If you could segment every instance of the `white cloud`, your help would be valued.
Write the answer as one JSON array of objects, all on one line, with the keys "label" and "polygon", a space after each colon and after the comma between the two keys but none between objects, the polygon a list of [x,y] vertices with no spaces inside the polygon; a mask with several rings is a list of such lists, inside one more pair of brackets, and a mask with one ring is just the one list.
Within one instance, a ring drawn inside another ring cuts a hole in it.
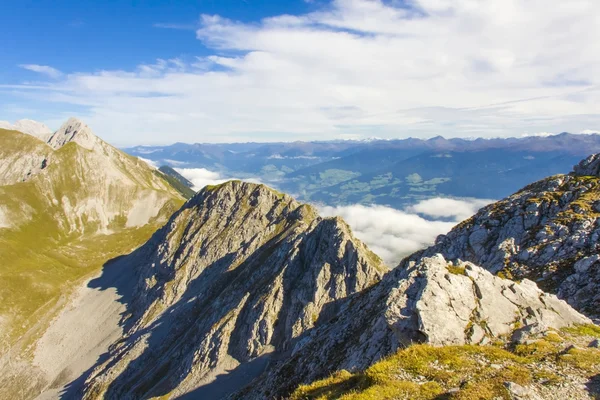
[{"label": "white cloud", "polygon": [[408,208],[407,211],[421,214],[433,218],[452,218],[454,221],[459,222],[470,217],[474,214],[481,208],[486,206],[495,200],[481,199],[466,199],[436,198],[424,200]]},{"label": "white cloud", "polygon": [[247,178],[241,179],[233,177],[223,177],[220,173],[201,168],[173,168],[179,173],[187,179],[191,181],[194,185],[193,190],[197,191],[208,185],[215,185],[223,183],[230,180],[234,180],[238,179],[254,183],[262,183],[258,179],[252,178]]},{"label": "white cloud", "polygon": [[557,133],[547,132],[538,132],[534,133],[525,133],[521,136],[524,137],[549,137],[557,135]]},{"label": "white cloud", "polygon": [[[578,132],[600,124],[597,105],[600,101],[600,52],[596,51],[600,36],[600,2],[593,0],[552,1],[542,0],[413,0],[401,3],[377,0],[334,0],[320,11],[297,16],[282,15],[247,24],[216,16],[201,16],[197,38],[214,53],[191,62],[164,60],[129,71],[114,70],[71,74],[43,89],[32,89],[28,96],[61,104],[68,103],[89,108],[88,122],[103,138],[122,145],[124,131],[131,143],[318,139],[344,137],[444,136],[519,136],[524,132]],[[13,90],[24,92],[24,85],[11,85]]]},{"label": "white cloud", "polygon": [[194,186],[193,189],[197,191],[208,185],[214,185],[219,184],[225,182],[230,179],[224,179],[219,173],[215,172],[202,168],[174,168],[175,170],[187,179],[192,182]]},{"label": "white cloud", "polygon": [[138,158],[142,161],[146,163],[151,167],[158,170],[159,166],[156,161],[155,161],[141,157],[138,156]]},{"label": "white cloud", "polygon": [[21,64],[20,67],[27,70],[46,75],[50,77],[55,79],[59,78],[63,75],[62,72],[52,67],[48,66],[33,64]]},{"label": "white cloud", "polygon": [[[326,216],[341,216],[351,227],[356,237],[363,241],[391,267],[395,267],[400,262],[402,258],[428,246],[432,244],[438,235],[447,233],[452,227],[462,220],[471,216],[482,206],[489,203],[489,200],[473,199],[457,200],[451,199],[437,198],[423,201],[404,211],[382,206],[370,206],[356,205],[332,207],[324,206],[319,208],[321,215]],[[415,214],[415,212],[434,217],[451,217],[451,222],[427,219]]]},{"label": "white cloud", "polygon": [[188,162],[181,161],[169,159],[164,159],[163,161],[168,164],[173,166],[182,167],[189,164]]}]

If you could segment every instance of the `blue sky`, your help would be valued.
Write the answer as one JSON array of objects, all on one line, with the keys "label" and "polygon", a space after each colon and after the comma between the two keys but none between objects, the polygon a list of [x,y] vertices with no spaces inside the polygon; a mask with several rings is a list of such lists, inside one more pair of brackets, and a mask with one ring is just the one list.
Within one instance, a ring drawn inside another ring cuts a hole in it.
[{"label": "blue sky", "polygon": [[594,18],[600,14],[600,3],[592,0],[556,1],[555,8],[540,0],[387,0],[282,1],[250,0],[166,1],[5,1],[1,1],[0,47],[3,51],[3,66],[0,70],[0,120],[37,119],[55,128],[71,114],[86,120],[99,135],[118,145],[169,143],[175,141],[195,142],[293,140],[380,137],[485,136],[516,136],[549,132],[588,132],[600,129],[598,76],[600,29]]},{"label": "blue sky", "polygon": [[[99,1],[83,0],[22,0],[14,1],[2,0],[2,23],[0,27],[0,46],[3,50],[3,68],[0,72],[0,78],[3,82],[37,78],[18,66],[22,64],[35,64],[50,65],[66,73],[107,69],[131,69],[142,63],[152,63],[158,58],[169,59],[179,57],[184,58],[211,54],[193,34],[201,14],[211,14],[226,15],[230,18],[245,22],[256,22],[265,17],[286,13],[302,13],[314,6],[301,0],[296,1],[256,0],[134,1],[110,0]],[[160,29],[159,26],[174,26],[182,29]]]}]

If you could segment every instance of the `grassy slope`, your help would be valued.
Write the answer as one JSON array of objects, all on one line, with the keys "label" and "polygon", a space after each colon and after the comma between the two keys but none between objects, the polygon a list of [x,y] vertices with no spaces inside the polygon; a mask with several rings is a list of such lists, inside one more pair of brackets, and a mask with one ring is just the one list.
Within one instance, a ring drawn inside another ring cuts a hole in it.
[{"label": "grassy slope", "polygon": [[330,399],[356,400],[417,399],[429,400],[438,399],[461,399],[466,400],[500,398],[511,399],[504,382],[512,382],[522,385],[534,385],[551,390],[565,384],[568,378],[578,376],[588,380],[600,373],[600,349],[586,347],[593,338],[600,338],[600,328],[596,326],[581,326],[573,328],[566,328],[559,332],[550,332],[544,337],[530,343],[511,347],[500,345],[476,346],[472,345],[435,347],[424,345],[413,345],[375,364],[363,372],[352,373],[342,370],[327,378],[307,385],[300,386],[291,396],[291,400]]},{"label": "grassy slope", "polygon": [[1,134],[2,147],[0,147],[0,159],[3,160],[10,157],[16,153],[51,153],[52,149],[41,141],[29,135],[27,135],[17,131],[11,130],[0,129],[0,136]]},{"label": "grassy slope", "polygon": [[[158,216],[142,227],[126,228],[124,223],[125,215],[118,215],[112,221],[110,227],[113,233],[109,235],[97,233],[99,224],[82,218],[80,231],[70,232],[69,223],[58,200],[68,197],[73,205],[100,190],[110,191],[109,198],[118,201],[118,183],[104,187],[98,187],[112,178],[100,175],[101,180],[89,178],[85,163],[91,158],[89,151],[71,143],[53,153],[53,161],[45,171],[28,181],[0,187],[0,205],[11,221],[17,224],[10,229],[0,229],[0,326],[3,343],[0,353],[34,325],[43,311],[49,309],[81,279],[99,270],[106,261],[119,255],[125,254],[147,241],[150,237],[184,201],[165,183],[165,190],[155,190],[162,196],[169,199],[164,205]],[[135,176],[125,171],[142,190],[152,190],[152,183],[156,178],[151,170],[135,158],[117,152],[114,163],[136,170]],[[7,149],[10,145],[21,151],[42,142],[20,133],[19,135],[0,135],[0,147]],[[133,189],[129,188],[129,193],[134,193]]]},{"label": "grassy slope", "polygon": [[195,192],[194,190],[187,186],[180,180],[176,177],[168,174],[159,170],[155,173],[159,176],[164,179],[180,193],[184,198],[189,199],[194,196]]}]

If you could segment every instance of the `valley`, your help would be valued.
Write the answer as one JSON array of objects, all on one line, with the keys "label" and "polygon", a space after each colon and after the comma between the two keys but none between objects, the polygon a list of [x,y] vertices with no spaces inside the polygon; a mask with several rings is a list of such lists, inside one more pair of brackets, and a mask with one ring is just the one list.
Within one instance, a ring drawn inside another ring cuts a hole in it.
[{"label": "valley", "polygon": [[168,165],[175,168],[200,168],[215,172],[224,178],[233,177],[242,179],[253,178],[291,194],[301,200],[331,206],[354,204],[376,204],[401,209],[423,200],[438,197],[500,199],[539,179],[568,171],[583,158],[600,150],[600,135],[576,135],[563,133],[546,137],[503,138],[470,140],[438,137],[427,140],[416,139],[388,140],[275,143],[194,144],[179,143],[171,146],[141,146],[123,149],[130,154],[151,160],[158,165]]}]

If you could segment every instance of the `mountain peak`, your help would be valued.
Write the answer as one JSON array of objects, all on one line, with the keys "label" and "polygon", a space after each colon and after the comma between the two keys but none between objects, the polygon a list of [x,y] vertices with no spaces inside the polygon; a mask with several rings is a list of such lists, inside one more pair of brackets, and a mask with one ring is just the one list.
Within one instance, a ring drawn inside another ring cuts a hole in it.
[{"label": "mountain peak", "polygon": [[[231,181],[219,185],[206,187],[193,198],[142,248],[114,264],[114,268],[134,268],[135,281],[126,284],[135,289],[134,300],[130,305],[131,315],[124,341],[128,350],[110,352],[109,372],[102,371],[99,365],[83,389],[90,398],[102,393],[106,398],[153,397],[166,392],[156,382],[167,376],[168,392],[181,393],[194,389],[200,381],[211,378],[215,368],[229,368],[233,359],[236,364],[269,359],[271,353],[285,354],[293,349],[302,334],[337,315],[337,305],[340,300],[364,290],[379,281],[385,269],[380,260],[350,234],[349,229],[337,219],[321,219],[312,208],[261,184]],[[151,350],[136,338],[145,330],[151,342],[158,340]],[[161,327],[168,327],[179,334],[162,336]],[[225,391],[241,390],[240,383],[235,383]]]},{"label": "mountain peak", "polygon": [[426,140],[429,142],[440,141],[446,141],[446,140],[443,136],[439,135],[436,136]]},{"label": "mountain peak", "polygon": [[75,142],[86,149],[91,150],[98,144],[100,143],[100,139],[95,135],[89,126],[82,121],[74,117],[70,117],[48,140],[48,144],[55,149],[61,148],[66,144],[70,142]]},{"label": "mountain peak", "polygon": [[265,203],[272,204],[282,201],[288,203],[296,208],[300,206],[291,196],[279,192],[263,184],[247,182],[238,180],[231,180],[215,185],[207,185],[194,196],[192,202],[203,202],[207,201],[214,202],[221,204],[225,201],[230,202],[232,206],[238,204],[241,200],[248,201],[250,205],[255,206]]},{"label": "mountain peak", "polygon": [[573,174],[580,176],[600,176],[600,153],[598,153],[590,156],[583,160],[577,165],[574,167]]},{"label": "mountain peak", "polygon": [[8,122],[4,121],[0,121],[0,128],[19,131],[35,137],[45,142],[52,136],[52,132],[50,128],[44,124],[40,122],[29,119],[21,119],[12,124]]}]

